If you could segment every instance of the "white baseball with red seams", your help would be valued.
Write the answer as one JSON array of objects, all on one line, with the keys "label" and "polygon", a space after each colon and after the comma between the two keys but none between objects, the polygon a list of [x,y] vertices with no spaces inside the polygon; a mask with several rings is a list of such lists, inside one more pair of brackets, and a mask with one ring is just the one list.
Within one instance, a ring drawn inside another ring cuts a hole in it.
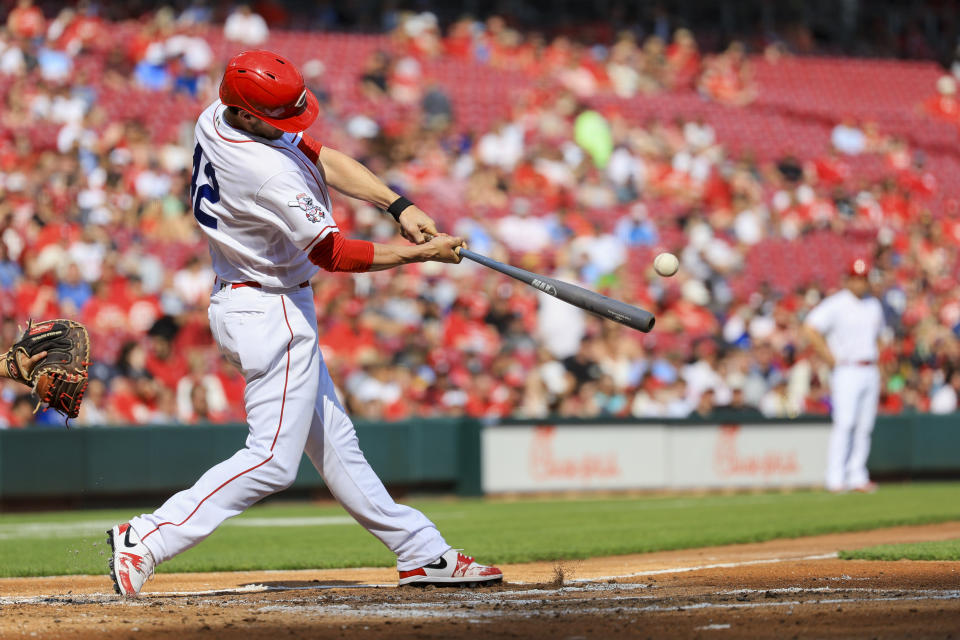
[{"label": "white baseball with red seams", "polygon": [[[448,556],[451,549],[432,522],[416,509],[395,503],[363,456],[351,421],[340,403],[318,347],[318,332],[312,290],[303,284],[319,271],[308,256],[309,250],[335,229],[327,187],[316,165],[320,145],[302,134],[286,134],[276,140],[267,140],[231,127],[222,116],[225,108],[218,100],[202,113],[197,124],[191,193],[196,219],[208,237],[216,280],[208,313],[213,335],[224,356],[242,371],[246,381],[245,400],[249,433],[245,448],[208,470],[193,486],[173,496],[154,512],[131,519],[131,526],[156,563],[162,563],[203,540],[225,520],[236,515],[264,497],[288,487],[295,478],[302,455],[305,451],[336,499],[362,525],[396,554],[399,572],[414,571]],[[456,583],[475,577],[479,582],[502,578],[499,569],[480,566],[471,560],[463,566],[459,560],[442,573],[452,579],[454,571],[462,571]]]}]

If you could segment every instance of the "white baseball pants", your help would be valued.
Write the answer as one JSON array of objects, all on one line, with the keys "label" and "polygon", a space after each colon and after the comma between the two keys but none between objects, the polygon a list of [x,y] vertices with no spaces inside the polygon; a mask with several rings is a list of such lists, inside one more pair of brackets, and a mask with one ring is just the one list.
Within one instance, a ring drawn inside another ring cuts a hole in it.
[{"label": "white baseball pants", "polygon": [[880,387],[880,376],[878,368],[872,365],[837,365],[831,377],[832,418],[833,424],[828,450],[826,488],[834,491],[858,488],[870,482],[866,465],[870,450],[871,438],[877,411]]},{"label": "white baseball pants", "polygon": [[433,562],[450,548],[431,521],[415,509],[394,502],[360,450],[354,427],[335,395],[334,386],[319,350],[315,308],[310,288],[272,292],[256,288],[228,286],[212,294],[209,315],[213,334],[224,356],[242,371],[246,381],[245,400],[249,430],[245,448],[208,470],[192,487],[174,495],[153,513],[134,518],[130,523],[160,564],[203,540],[228,518],[237,515],[262,498],[287,488],[295,479],[302,454],[306,452],[335,498],[355,519],[398,556],[398,570],[410,570]]}]

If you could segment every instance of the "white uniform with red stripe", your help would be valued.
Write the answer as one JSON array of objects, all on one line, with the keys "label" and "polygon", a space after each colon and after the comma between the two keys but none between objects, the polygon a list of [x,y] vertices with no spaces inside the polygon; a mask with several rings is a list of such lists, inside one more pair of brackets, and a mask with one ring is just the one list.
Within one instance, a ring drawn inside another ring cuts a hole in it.
[{"label": "white uniform with red stripe", "polygon": [[353,517],[397,555],[399,571],[412,571],[436,560],[450,549],[432,522],[416,510],[393,501],[361,453],[352,423],[338,400],[318,346],[317,322],[311,288],[300,286],[319,270],[308,258],[309,250],[335,229],[327,187],[315,164],[320,145],[301,134],[287,134],[278,140],[266,140],[233,128],[223,118],[224,107],[218,100],[201,114],[197,126],[191,191],[195,216],[208,237],[216,280],[208,314],[213,334],[224,356],[242,371],[246,379],[245,400],[249,430],[246,447],[206,472],[192,487],[173,496],[156,511],[133,519],[130,523],[158,564],[199,543],[227,518],[237,515],[262,498],[289,486],[294,481],[303,452],[307,453],[333,495]]},{"label": "white uniform with red stripe", "polygon": [[866,487],[870,481],[866,464],[868,459],[880,392],[880,374],[877,367],[878,351],[878,340],[884,328],[883,309],[875,297],[858,298],[849,289],[842,289],[821,301],[806,317],[805,322],[824,336],[836,363],[831,380],[831,394],[833,426],[828,451],[826,488],[836,491]]}]

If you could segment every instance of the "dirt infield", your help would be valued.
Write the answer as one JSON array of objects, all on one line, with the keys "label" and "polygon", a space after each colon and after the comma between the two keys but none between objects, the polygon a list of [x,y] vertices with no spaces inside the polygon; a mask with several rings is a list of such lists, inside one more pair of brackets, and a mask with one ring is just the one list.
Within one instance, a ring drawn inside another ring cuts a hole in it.
[{"label": "dirt infield", "polygon": [[453,637],[574,639],[579,638],[692,638],[773,637],[960,638],[960,562],[873,562],[836,560],[837,550],[886,543],[960,538],[960,522],[691,550],[592,559],[565,563],[535,563],[504,566],[507,582],[500,586],[475,589],[396,588],[394,571],[378,569],[190,574],[161,574],[147,584],[144,595],[133,601],[113,596],[106,576],[83,576],[0,580],[0,638],[218,638],[446,638]]}]

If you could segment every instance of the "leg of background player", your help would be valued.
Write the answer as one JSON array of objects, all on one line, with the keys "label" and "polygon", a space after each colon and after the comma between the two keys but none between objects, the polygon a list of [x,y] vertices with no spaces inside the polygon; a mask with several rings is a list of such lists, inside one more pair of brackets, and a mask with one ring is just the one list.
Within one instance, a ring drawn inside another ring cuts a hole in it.
[{"label": "leg of background player", "polygon": [[432,522],[420,512],[410,507],[395,503],[365,458],[359,446],[353,424],[336,397],[333,383],[325,366],[321,366],[320,383],[312,425],[305,451],[324,479],[332,494],[355,519],[398,556],[397,566],[400,571],[411,570],[433,562],[450,548]]},{"label": "leg of background player", "polygon": [[245,448],[209,470],[190,488],[173,496],[155,512],[131,520],[131,524],[159,564],[200,542],[225,520],[242,512],[261,498],[286,488],[295,478],[307,436],[317,393],[320,358],[317,348],[314,311],[305,311],[292,303],[291,296],[264,293],[251,287],[220,291],[211,299],[210,316],[214,335],[227,359],[240,365],[247,382],[245,394],[249,432]]},{"label": "leg of background player", "polygon": [[857,399],[855,386],[851,378],[850,371],[845,367],[841,367],[834,370],[831,381],[832,418],[833,426],[830,436],[827,460],[826,489],[833,491],[839,491],[847,488],[845,481],[845,468],[850,449],[850,441],[856,418]]},{"label": "leg of background player", "polygon": [[863,487],[869,483],[869,475],[866,465],[870,450],[872,432],[874,427],[878,404],[880,387],[880,380],[879,371],[875,368],[862,368],[857,371],[860,400],[856,417],[852,441],[852,447],[847,462],[846,475],[849,488]]}]

